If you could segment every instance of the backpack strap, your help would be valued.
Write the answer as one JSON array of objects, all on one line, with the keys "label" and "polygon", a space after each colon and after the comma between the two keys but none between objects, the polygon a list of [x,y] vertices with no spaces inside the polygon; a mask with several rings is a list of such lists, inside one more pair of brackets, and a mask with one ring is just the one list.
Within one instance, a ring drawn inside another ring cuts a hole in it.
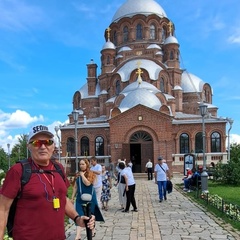
[{"label": "backpack strap", "polygon": [[66,181],[66,176],[63,172],[61,166],[57,163],[53,161],[51,162],[53,163],[56,170],[56,172],[58,172],[62,177],[65,183]]},{"label": "backpack strap", "polygon": [[21,163],[22,167],[21,185],[22,187],[26,184],[27,184],[30,179],[32,172],[31,166],[30,163],[28,159],[23,159],[25,160],[21,160],[16,163]]},{"label": "backpack strap", "polygon": [[30,161],[28,159],[24,159],[19,161],[16,163],[20,163],[22,167],[21,185],[21,188],[18,194],[18,198],[20,198],[23,187],[28,183],[31,177],[32,173],[45,173],[58,172],[61,176],[63,179],[65,183],[66,181],[65,176],[60,165],[52,161],[53,164],[55,168],[55,170],[44,170],[46,171],[39,169],[32,169],[31,166]]}]

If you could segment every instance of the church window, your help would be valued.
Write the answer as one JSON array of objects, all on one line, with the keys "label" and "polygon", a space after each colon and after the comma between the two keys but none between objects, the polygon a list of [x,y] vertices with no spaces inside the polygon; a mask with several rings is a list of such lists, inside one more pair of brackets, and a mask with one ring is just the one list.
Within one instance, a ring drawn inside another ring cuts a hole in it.
[{"label": "church window", "polygon": [[179,60],[179,51],[177,51],[177,60]]},{"label": "church window", "polygon": [[203,95],[203,101],[210,103],[211,101],[210,92],[208,88],[206,88],[205,90],[204,88]]},{"label": "church window", "polygon": [[81,149],[80,147],[81,151],[81,156],[89,156],[89,138],[85,136],[81,138]]},{"label": "church window", "polygon": [[128,28],[126,25],[123,30],[123,41],[125,44],[128,40],[129,35]]},{"label": "church window", "polygon": [[198,153],[202,153],[203,151],[203,139],[202,132],[198,132],[195,137],[195,152]]},{"label": "church window", "polygon": [[182,154],[189,153],[189,135],[185,133],[184,133],[180,135],[180,153]]},{"label": "church window", "polygon": [[120,91],[121,91],[120,80],[117,80],[116,83],[116,95],[119,95]]},{"label": "church window", "polygon": [[211,135],[211,152],[221,152],[221,137],[219,133],[217,132],[213,132]]},{"label": "church window", "polygon": [[174,60],[174,55],[173,51],[170,51],[170,60]]},{"label": "church window", "polygon": [[74,103],[73,101],[74,109],[79,109],[81,106],[81,97],[79,92],[76,92],[74,95],[74,99],[73,97],[74,101],[73,99]]},{"label": "church window", "polygon": [[113,42],[116,47],[117,45],[117,33],[118,32],[114,31],[113,36]]},{"label": "church window", "polygon": [[146,132],[142,131],[139,131],[135,133],[131,136],[130,141],[131,143],[136,142],[134,143],[139,142],[152,141],[152,139],[150,135]]},{"label": "church window", "polygon": [[155,26],[156,25],[152,24],[150,26],[150,39],[156,39],[156,31]]},{"label": "church window", "polygon": [[110,56],[107,56],[107,64],[110,64]]},{"label": "church window", "polygon": [[67,156],[74,156],[75,154],[75,144],[74,146],[75,141],[74,138],[70,137],[67,139],[67,152],[69,155]]},{"label": "church window", "polygon": [[95,143],[95,156],[104,156],[104,141],[103,137],[99,136],[97,138],[96,136]]},{"label": "church window", "polygon": [[160,91],[164,93],[165,93],[165,88],[164,79],[162,78],[160,78]]},{"label": "church window", "polygon": [[139,23],[136,28],[136,39],[139,40],[143,38],[142,27],[141,23],[140,25]]},{"label": "church window", "polygon": [[161,32],[162,42],[164,42],[166,38],[166,31],[163,27],[162,30],[162,34]]}]

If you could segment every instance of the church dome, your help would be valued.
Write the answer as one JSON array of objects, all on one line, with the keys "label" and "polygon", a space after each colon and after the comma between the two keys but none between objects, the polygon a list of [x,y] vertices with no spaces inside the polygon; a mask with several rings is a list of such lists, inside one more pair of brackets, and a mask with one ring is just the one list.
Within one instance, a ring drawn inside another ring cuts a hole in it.
[{"label": "church dome", "polygon": [[102,50],[107,49],[114,49],[115,51],[116,48],[114,44],[109,40],[106,42],[105,43],[102,48]]},{"label": "church dome", "polygon": [[168,36],[164,42],[165,45],[170,44],[174,44],[172,43],[179,44],[178,41],[174,36],[170,35],[169,38]]},{"label": "church dome", "polygon": [[152,0],[127,0],[116,12],[112,19],[112,22],[117,22],[122,18],[127,17],[131,17],[138,14],[142,14],[147,16],[153,14],[157,15],[162,18],[167,16],[164,10],[163,9],[156,1]]},{"label": "church dome", "polygon": [[185,71],[185,72],[182,73],[181,86],[181,87],[185,93],[188,92],[201,92],[205,83],[198,77],[193,74],[189,73]]},{"label": "church dome", "polygon": [[[89,97],[88,90],[88,85],[86,82],[80,89],[79,91],[81,95],[81,99],[85,99]],[[100,94],[100,88],[99,83],[97,83],[96,88],[95,95],[91,97],[98,97]]]},{"label": "church dome", "polygon": [[[159,90],[153,85],[147,82],[143,81],[142,82],[140,87],[143,89],[145,89],[151,92],[156,93],[161,91]],[[126,93],[136,90],[138,87],[139,89],[139,85],[138,81],[136,81],[132,83],[125,87],[121,93],[125,94]]]},{"label": "church dome", "polygon": [[161,104],[160,100],[152,93],[147,90],[148,89],[141,88],[141,84],[138,88],[128,93],[122,101],[119,106],[119,109],[123,112],[140,104],[155,110],[159,111]]}]

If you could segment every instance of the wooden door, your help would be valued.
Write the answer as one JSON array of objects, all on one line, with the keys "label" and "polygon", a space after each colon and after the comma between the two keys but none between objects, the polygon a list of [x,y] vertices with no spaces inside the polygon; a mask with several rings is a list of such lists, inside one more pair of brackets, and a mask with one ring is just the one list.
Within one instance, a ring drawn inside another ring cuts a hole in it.
[{"label": "wooden door", "polygon": [[152,141],[146,141],[148,142],[143,142],[141,145],[141,171],[144,172],[145,170],[146,163],[148,162],[148,159],[151,159],[153,163],[154,162],[153,155],[153,146]]}]

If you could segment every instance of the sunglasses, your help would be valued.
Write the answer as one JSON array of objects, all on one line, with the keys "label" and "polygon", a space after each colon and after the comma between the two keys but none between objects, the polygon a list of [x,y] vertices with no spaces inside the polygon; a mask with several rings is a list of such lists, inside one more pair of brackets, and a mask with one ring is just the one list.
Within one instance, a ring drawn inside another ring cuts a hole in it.
[{"label": "sunglasses", "polygon": [[35,141],[31,141],[30,144],[31,144],[35,147],[40,147],[44,144],[46,146],[50,146],[55,142],[52,140],[33,140]]}]

